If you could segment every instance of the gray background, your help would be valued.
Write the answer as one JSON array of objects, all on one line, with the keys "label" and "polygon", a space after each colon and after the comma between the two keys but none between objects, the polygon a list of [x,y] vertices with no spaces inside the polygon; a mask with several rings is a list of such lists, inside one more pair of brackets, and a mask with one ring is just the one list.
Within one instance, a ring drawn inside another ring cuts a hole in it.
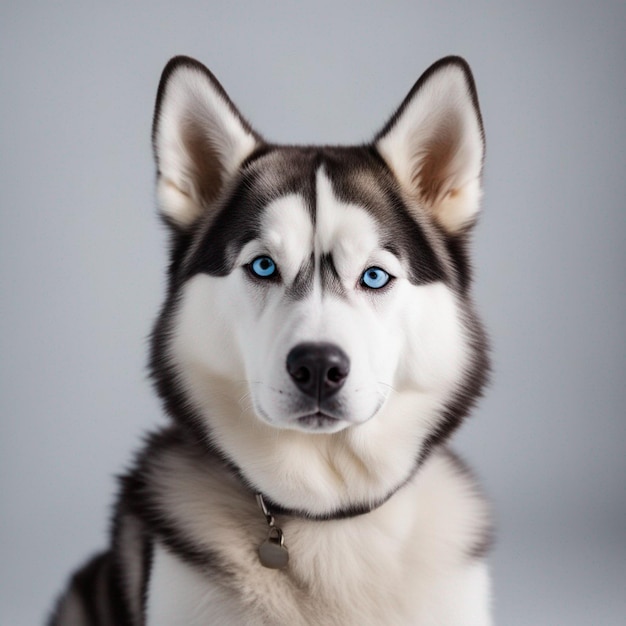
[{"label": "gray background", "polygon": [[153,103],[160,71],[170,56],[180,53],[196,56],[211,68],[255,127],[272,140],[292,142],[356,142],[373,136],[429,63],[451,52],[465,56],[475,71],[488,138],[484,214],[476,234],[476,296],[493,339],[495,372],[488,396],[455,440],[480,475],[494,503],[500,529],[493,560],[498,625],[626,624],[625,300],[626,166],[626,6],[625,2],[414,2],[371,2],[214,2],[2,3],[0,7],[0,314],[1,318],[0,517],[0,625],[39,624],[71,569],[92,551],[104,546],[116,475],[125,468],[144,431],[164,421],[145,375],[146,338],[163,294],[165,235],[155,216],[149,135]]}]

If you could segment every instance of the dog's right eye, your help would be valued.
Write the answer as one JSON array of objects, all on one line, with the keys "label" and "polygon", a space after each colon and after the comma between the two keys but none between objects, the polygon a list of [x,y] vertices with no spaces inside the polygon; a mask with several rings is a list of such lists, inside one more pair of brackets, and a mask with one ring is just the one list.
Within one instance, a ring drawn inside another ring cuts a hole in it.
[{"label": "dog's right eye", "polygon": [[250,270],[254,276],[261,278],[269,278],[275,276],[277,272],[277,268],[275,262],[268,256],[260,256],[255,258],[249,266]]}]

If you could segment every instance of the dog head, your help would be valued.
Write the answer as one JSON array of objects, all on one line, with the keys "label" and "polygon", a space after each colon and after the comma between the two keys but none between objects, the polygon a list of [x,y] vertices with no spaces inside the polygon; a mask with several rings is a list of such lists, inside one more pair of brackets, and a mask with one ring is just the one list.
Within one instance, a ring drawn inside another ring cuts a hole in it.
[{"label": "dog head", "polygon": [[[456,56],[440,60],[420,78],[396,113],[370,144],[352,147],[282,147],[266,142],[242,117],[212,74],[192,58],[176,57],[166,66],[159,86],[153,131],[159,209],[172,234],[169,294],[153,335],[152,372],[171,415],[191,426],[240,468],[248,481],[272,492],[263,480],[271,466],[295,453],[324,455],[338,442],[361,459],[377,458],[373,450],[393,431],[391,457],[397,456],[396,482],[459,423],[480,391],[487,371],[483,334],[471,307],[466,244],[479,209],[484,142],[474,83],[467,64]],[[365,494],[370,501],[379,497],[376,487]],[[292,504],[291,495],[281,490],[282,500]]]}]

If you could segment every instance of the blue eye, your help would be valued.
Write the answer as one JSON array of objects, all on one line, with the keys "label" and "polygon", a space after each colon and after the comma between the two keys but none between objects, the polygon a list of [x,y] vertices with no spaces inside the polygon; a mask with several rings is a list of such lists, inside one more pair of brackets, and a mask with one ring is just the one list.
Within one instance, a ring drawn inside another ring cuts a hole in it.
[{"label": "blue eye", "polygon": [[391,277],[387,272],[380,268],[376,267],[369,267],[363,274],[361,278],[361,284],[366,287],[372,289],[379,289],[385,286],[389,281]]},{"label": "blue eye", "polygon": [[277,273],[277,267],[273,260],[267,256],[259,256],[252,261],[250,268],[253,274],[261,278],[269,278],[273,276]]}]

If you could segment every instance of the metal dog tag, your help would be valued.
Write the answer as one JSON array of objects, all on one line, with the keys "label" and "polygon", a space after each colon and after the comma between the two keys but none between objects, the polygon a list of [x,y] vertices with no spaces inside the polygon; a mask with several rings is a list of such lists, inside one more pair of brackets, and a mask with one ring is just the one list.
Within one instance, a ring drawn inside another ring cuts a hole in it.
[{"label": "metal dog tag", "polygon": [[281,569],[287,566],[289,559],[289,554],[287,549],[284,545],[284,539],[282,531],[273,525],[269,531],[268,538],[259,546],[258,553],[261,564],[266,568],[277,569]]}]

